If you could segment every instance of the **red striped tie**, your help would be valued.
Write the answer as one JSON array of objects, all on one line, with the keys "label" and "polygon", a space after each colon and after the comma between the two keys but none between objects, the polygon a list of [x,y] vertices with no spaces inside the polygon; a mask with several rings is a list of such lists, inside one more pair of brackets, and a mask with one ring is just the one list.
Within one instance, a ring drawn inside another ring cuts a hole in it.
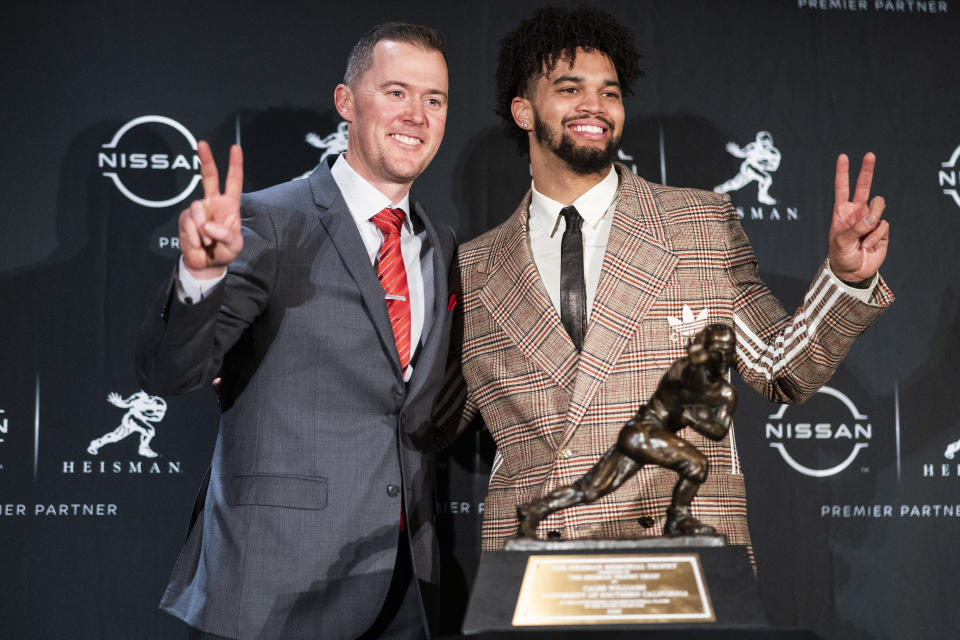
[{"label": "red striped tie", "polygon": [[411,331],[411,320],[408,284],[402,255],[400,237],[404,214],[402,209],[385,208],[371,218],[385,237],[379,253],[378,267],[378,276],[385,293],[387,308],[401,362],[401,369],[405,371],[410,359]]}]

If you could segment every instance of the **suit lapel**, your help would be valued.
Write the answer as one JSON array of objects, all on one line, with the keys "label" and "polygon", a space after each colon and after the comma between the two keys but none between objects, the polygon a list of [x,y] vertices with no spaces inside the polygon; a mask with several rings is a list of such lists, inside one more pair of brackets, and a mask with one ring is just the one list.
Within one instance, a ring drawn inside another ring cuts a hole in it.
[{"label": "suit lapel", "polygon": [[[432,309],[424,309],[425,314],[432,314],[432,320],[428,333],[421,336],[422,349],[414,368],[413,374],[408,384],[407,402],[421,391],[422,387],[437,359],[446,357],[446,353],[438,353],[444,332],[448,330],[448,326],[444,326],[448,291],[447,278],[450,261],[441,242],[436,228],[419,204],[411,198],[411,206],[424,226],[432,257],[433,277],[433,302]],[[425,281],[424,286],[429,286]]]},{"label": "suit lapel", "polygon": [[371,265],[360,234],[345,202],[325,162],[321,164],[308,178],[321,222],[338,252],[347,270],[356,283],[383,346],[392,355],[391,359],[396,374],[402,377],[398,352],[384,298],[384,292],[375,271]]},{"label": "suit lapel", "polygon": [[597,392],[620,357],[629,340],[635,333],[679,261],[678,257],[667,249],[663,233],[663,224],[648,185],[621,166],[616,164],[620,183],[612,224],[601,273],[581,356],[578,362],[572,400],[569,407],[562,447],[569,441]]},{"label": "suit lapel", "polygon": [[500,229],[491,247],[491,257],[488,263],[488,278],[479,293],[480,301],[507,336],[542,372],[562,388],[571,391],[576,370],[577,352],[562,326],[559,315],[551,303],[530,252],[526,228],[531,195],[529,191],[515,213]]}]

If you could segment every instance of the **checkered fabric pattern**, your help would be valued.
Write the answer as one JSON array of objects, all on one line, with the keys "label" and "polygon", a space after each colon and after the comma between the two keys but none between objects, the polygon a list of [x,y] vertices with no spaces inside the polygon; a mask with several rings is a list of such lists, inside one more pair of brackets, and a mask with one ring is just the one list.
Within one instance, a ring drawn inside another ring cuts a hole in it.
[{"label": "checkered fabric pattern", "polygon": [[[581,355],[576,351],[548,297],[530,253],[527,232],[529,192],[509,221],[461,247],[450,280],[460,299],[452,340],[451,366],[436,412],[439,445],[449,442],[479,412],[498,447],[483,515],[482,548],[498,550],[517,529],[516,506],[580,478],[615,441],[620,428],[652,394],[665,370],[684,353],[687,339],[708,323],[734,325],[738,341],[736,367],[746,381],[773,402],[800,402],[827,381],[855,339],[894,299],[881,279],[869,304],[844,293],[827,274],[826,262],[816,275],[801,308],[791,317],[761,281],[753,252],[726,195],[649,184],[618,164],[620,187],[601,276]],[[659,536],[677,477],[672,471],[649,465],[613,493],[596,502],[557,512],[540,523],[539,534],[557,530],[563,538]],[[749,545],[744,482],[732,428],[726,439],[716,443],[687,428],[679,434],[700,449],[709,459],[710,473],[693,504],[694,515],[728,536],[731,543]]]}]

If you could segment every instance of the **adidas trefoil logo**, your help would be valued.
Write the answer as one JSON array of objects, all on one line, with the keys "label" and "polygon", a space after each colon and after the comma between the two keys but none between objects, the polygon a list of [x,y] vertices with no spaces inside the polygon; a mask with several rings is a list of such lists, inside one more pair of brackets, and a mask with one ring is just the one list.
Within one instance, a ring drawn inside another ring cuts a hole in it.
[{"label": "adidas trefoil logo", "polygon": [[670,328],[670,340],[674,342],[678,342],[685,345],[697,332],[705,327],[707,323],[708,309],[705,308],[696,315],[688,304],[684,304],[680,319],[669,315],[667,318]]}]

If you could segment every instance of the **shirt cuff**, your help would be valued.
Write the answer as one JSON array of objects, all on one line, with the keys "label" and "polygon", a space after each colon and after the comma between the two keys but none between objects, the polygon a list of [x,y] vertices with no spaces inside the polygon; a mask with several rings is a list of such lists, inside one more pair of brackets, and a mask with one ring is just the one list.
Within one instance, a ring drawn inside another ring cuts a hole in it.
[{"label": "shirt cuff", "polygon": [[205,297],[207,293],[226,277],[226,269],[220,276],[215,278],[198,280],[191,275],[185,266],[181,255],[178,264],[178,269],[176,283],[176,290],[177,296],[180,302],[186,304],[196,304]]},{"label": "shirt cuff", "polygon": [[865,288],[853,287],[845,283],[834,274],[831,268],[828,259],[827,264],[827,272],[834,283],[845,292],[863,302],[868,303],[872,297],[875,288],[879,280],[879,273],[875,273]]}]

